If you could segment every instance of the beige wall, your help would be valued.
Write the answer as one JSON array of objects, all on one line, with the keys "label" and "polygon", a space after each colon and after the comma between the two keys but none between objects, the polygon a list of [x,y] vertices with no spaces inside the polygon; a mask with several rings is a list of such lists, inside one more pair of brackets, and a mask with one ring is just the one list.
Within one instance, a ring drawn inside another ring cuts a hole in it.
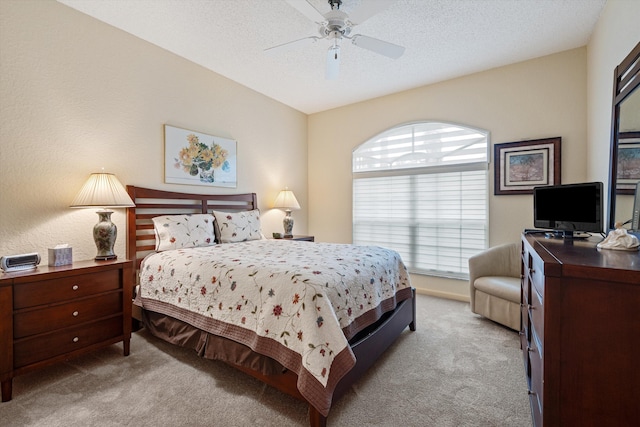
[{"label": "beige wall", "polygon": [[[640,40],[640,25],[638,21],[640,14],[640,2],[633,0],[609,0],[599,19],[588,46],[588,58],[587,62],[588,76],[588,158],[587,169],[590,180],[597,181],[609,182],[609,164],[601,160],[609,158],[612,107],[613,79],[614,70]],[[615,211],[621,215],[615,219],[622,222],[630,218],[633,201],[633,196],[617,196],[623,204]],[[628,215],[621,214],[626,211]]]},{"label": "beige wall", "polygon": [[[352,242],[351,214],[352,198],[351,151],[369,138],[397,124],[420,120],[438,120],[463,124],[490,131],[492,144],[558,136],[562,136],[562,183],[582,182],[586,177],[586,47],[492,70],[316,114],[309,116],[309,228],[318,240]],[[489,175],[491,194],[489,201],[490,223],[489,245],[518,241],[522,229],[533,227],[531,195],[509,196],[493,196],[493,157]],[[467,282],[413,275],[414,286],[435,294],[464,298],[468,295]]]},{"label": "beige wall", "polygon": [[[122,183],[178,191],[205,193],[257,192],[265,233],[282,230],[283,212],[270,209],[278,190],[287,185],[296,193],[303,210],[295,212],[295,231],[301,234],[307,232],[307,119],[305,115],[157,47],[54,1],[1,0],[0,5],[0,255],[39,252],[47,264],[47,248],[62,242],[72,244],[74,259],[91,259],[97,253],[90,233],[98,218],[94,210],[67,208],[90,173],[104,169],[117,175]],[[163,123],[237,140],[238,158],[238,187],[234,189],[164,184],[163,161],[164,150]],[[112,216],[119,229],[116,253],[124,257],[125,227],[123,209]]]}]

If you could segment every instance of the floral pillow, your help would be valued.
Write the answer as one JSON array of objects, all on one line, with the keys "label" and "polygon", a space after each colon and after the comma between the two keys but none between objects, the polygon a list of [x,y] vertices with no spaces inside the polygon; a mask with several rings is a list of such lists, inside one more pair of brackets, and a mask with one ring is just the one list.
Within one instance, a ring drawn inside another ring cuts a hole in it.
[{"label": "floral pillow", "polygon": [[231,243],[262,239],[260,223],[260,215],[259,210],[250,210],[252,211],[228,212],[213,211],[216,221],[217,228],[219,231],[219,243]]},{"label": "floral pillow", "polygon": [[172,215],[160,216],[152,218],[154,225],[154,229],[156,236],[156,250],[161,251],[175,249],[194,247],[209,246],[215,244],[214,225],[215,218],[210,214],[194,214],[190,215]]}]

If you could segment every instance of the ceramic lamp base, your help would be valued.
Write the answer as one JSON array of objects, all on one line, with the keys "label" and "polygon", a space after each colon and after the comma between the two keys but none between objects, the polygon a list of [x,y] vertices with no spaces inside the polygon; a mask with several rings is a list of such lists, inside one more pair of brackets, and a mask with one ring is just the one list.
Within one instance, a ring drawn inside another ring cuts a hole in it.
[{"label": "ceramic lamp base", "polygon": [[286,215],[283,220],[284,232],[283,238],[288,238],[292,237],[292,230],[294,222],[293,218],[291,216],[291,210],[287,210]]},{"label": "ceramic lamp base", "polygon": [[117,235],[117,229],[116,225],[112,223],[110,217],[113,212],[104,210],[105,211],[97,211],[99,218],[99,222],[93,227],[93,237],[98,251],[95,260],[107,260],[116,259],[117,257],[113,250]]}]

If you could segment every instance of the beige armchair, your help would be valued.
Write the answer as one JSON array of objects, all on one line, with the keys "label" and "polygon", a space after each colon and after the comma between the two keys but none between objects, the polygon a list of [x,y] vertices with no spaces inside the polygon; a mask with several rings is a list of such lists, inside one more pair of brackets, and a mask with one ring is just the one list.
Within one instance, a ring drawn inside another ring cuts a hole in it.
[{"label": "beige armchair", "polygon": [[506,244],[490,248],[469,258],[470,290],[470,305],[471,311],[515,330],[520,330],[520,295],[521,253],[519,244]]}]

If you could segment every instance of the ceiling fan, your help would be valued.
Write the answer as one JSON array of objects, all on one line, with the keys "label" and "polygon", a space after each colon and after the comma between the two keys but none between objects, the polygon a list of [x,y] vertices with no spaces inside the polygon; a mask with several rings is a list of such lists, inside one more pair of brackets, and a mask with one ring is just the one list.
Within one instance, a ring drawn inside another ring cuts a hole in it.
[{"label": "ceiling fan", "polygon": [[396,0],[363,0],[349,15],[341,10],[342,0],[327,0],[332,9],[324,15],[306,0],[286,0],[289,4],[318,25],[319,36],[310,36],[265,49],[269,53],[279,51],[283,49],[301,45],[315,43],[319,40],[325,39],[331,42],[327,52],[326,73],[326,79],[336,79],[338,75],[341,55],[340,46],[343,39],[347,39],[357,46],[394,59],[399,58],[406,51],[404,47],[371,37],[359,34],[351,34],[354,27],[385,9]]}]

